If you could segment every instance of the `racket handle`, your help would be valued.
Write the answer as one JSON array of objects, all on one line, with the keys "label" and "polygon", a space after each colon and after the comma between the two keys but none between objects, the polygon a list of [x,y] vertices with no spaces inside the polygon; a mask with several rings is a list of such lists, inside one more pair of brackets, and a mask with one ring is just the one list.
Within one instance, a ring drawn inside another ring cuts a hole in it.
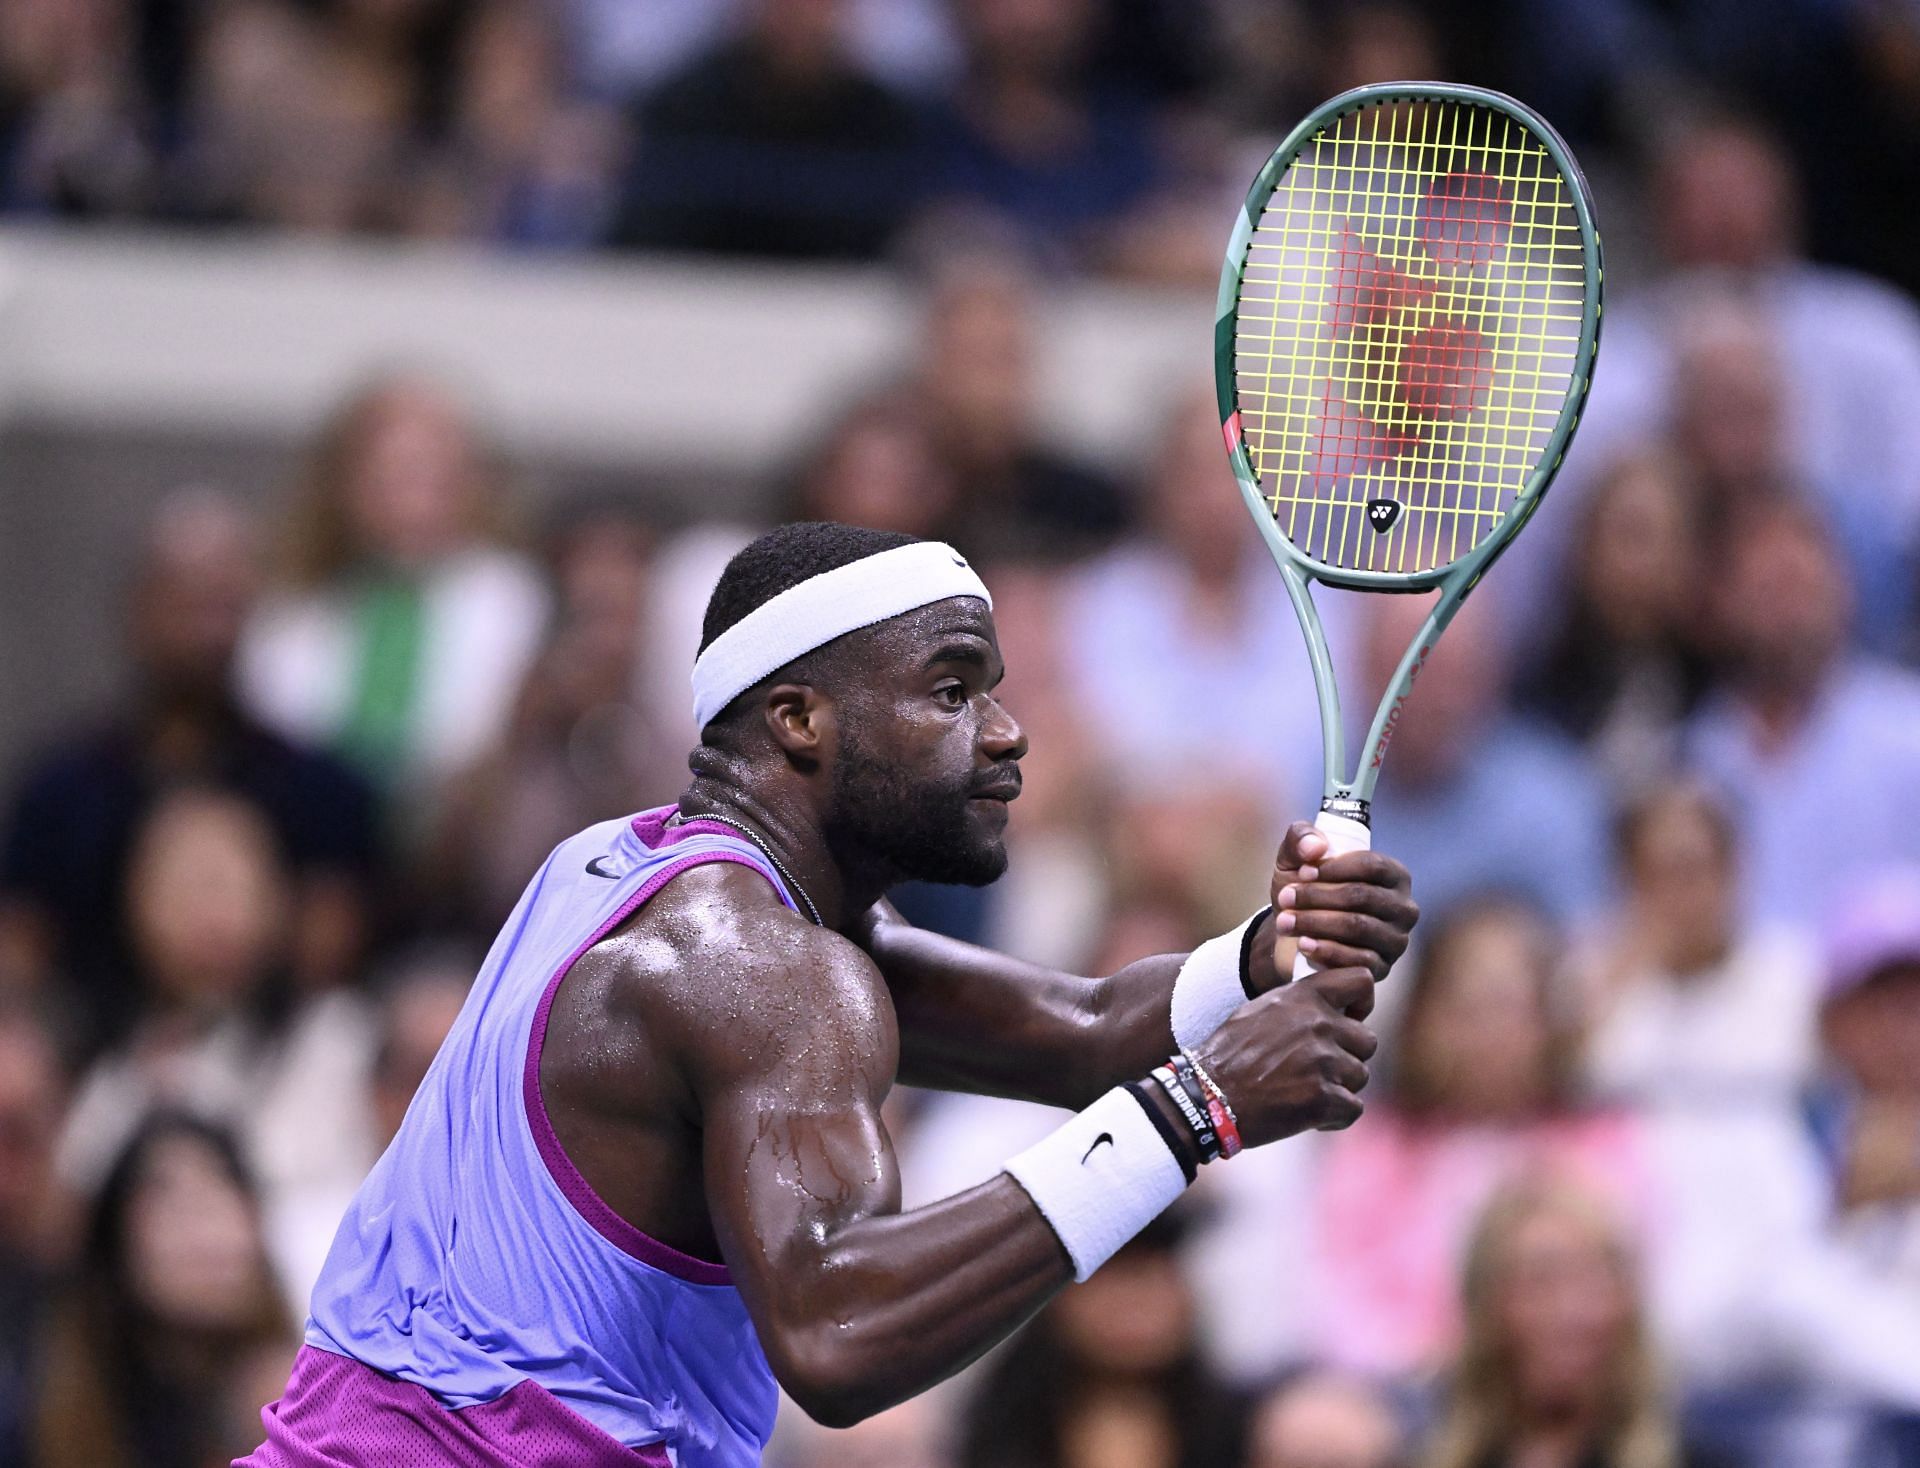
[{"label": "racket handle", "polygon": [[[1329,844],[1328,858],[1371,848],[1371,828],[1365,821],[1335,811],[1323,809],[1316,818],[1315,826],[1326,838]],[[1316,972],[1317,967],[1305,954],[1297,952],[1292,977],[1297,980]]]}]

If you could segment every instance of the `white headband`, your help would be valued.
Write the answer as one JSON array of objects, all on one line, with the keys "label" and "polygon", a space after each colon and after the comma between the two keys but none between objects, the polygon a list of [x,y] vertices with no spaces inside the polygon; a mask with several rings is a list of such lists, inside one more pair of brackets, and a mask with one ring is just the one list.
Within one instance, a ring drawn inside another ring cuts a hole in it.
[{"label": "white headband", "polygon": [[845,634],[951,597],[977,597],[993,607],[990,593],[962,555],[944,543],[924,541],[891,549],[816,575],[769,599],[714,639],[697,657],[692,672],[696,726],[702,729],[736,697],[793,660]]}]

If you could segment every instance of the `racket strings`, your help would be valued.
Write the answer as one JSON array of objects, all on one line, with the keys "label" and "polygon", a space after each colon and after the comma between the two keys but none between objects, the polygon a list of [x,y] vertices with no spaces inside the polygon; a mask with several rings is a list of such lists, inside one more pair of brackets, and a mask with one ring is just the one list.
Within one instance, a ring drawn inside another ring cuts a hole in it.
[{"label": "racket strings", "polygon": [[1515,509],[1571,389],[1583,318],[1587,260],[1570,184],[1539,137],[1502,110],[1471,103],[1430,101],[1370,106],[1342,116],[1308,141],[1279,179],[1249,242],[1235,324],[1236,405],[1248,457],[1281,530],[1308,556],[1342,569],[1422,574],[1466,555]]}]

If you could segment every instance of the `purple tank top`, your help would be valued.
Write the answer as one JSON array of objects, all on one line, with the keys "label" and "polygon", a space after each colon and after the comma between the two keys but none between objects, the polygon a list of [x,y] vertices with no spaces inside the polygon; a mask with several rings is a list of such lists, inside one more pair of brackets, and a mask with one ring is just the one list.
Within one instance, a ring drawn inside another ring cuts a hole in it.
[{"label": "purple tank top", "polygon": [[[703,862],[734,861],[757,870],[794,906],[780,878],[758,850],[716,822],[666,828],[671,806],[589,828],[557,848],[528,887],[490,952],[462,1012],[412,1102],[400,1130],[346,1213],[312,1298],[307,1338],[288,1396],[267,1411],[269,1446],[248,1462],[270,1464],[361,1462],[327,1454],[311,1440],[303,1457],[300,1423],[307,1435],[339,1430],[341,1413],[315,1409],[321,1390],[363,1402],[340,1383],[355,1371],[315,1352],[359,1363],[366,1371],[359,1397],[422,1392],[442,1447],[368,1449],[367,1462],[674,1464],[674,1468],[746,1468],[758,1461],[773,1424],[778,1391],[742,1301],[723,1265],[688,1257],[640,1232],[602,1201],[572,1164],[554,1134],[538,1087],[538,1067],[547,1020],[561,977],[582,956],[678,874]],[[578,1444],[557,1455],[548,1436],[579,1424]],[[416,1425],[387,1401],[386,1413],[417,1439]],[[463,1433],[458,1451],[444,1447],[446,1432]]]}]

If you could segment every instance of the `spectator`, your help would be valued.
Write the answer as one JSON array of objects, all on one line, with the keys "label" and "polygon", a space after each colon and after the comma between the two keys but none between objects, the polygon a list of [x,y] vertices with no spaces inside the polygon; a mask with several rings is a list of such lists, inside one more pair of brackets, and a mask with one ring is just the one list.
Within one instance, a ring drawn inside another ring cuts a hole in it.
[{"label": "spectator", "polygon": [[[1833,933],[1822,1026],[1836,1076],[1818,1111],[1833,1170],[1837,1241],[1849,1260],[1878,1288],[1910,1299],[1920,1287],[1920,1080],[1913,1061],[1920,1045],[1920,865],[1888,871],[1842,908]],[[1874,1428],[1884,1459],[1903,1468],[1920,1461],[1920,1414],[1909,1407]]]},{"label": "spectator", "polygon": [[659,655],[651,619],[653,539],[650,529],[624,509],[608,506],[580,511],[556,532],[552,556],[558,604],[554,623],[521,688],[501,741],[449,789],[430,880],[445,924],[454,936],[495,932],[553,846],[586,825],[653,804],[684,780],[687,745],[678,738],[679,719],[664,722],[641,695],[640,684]]},{"label": "spectator", "polygon": [[547,247],[584,248],[602,237],[611,207],[611,187],[620,146],[616,118],[569,95],[568,58],[558,10],[542,0],[486,0],[474,7],[455,54],[450,116],[445,136],[429,157],[407,204],[404,223],[411,233],[494,240]]},{"label": "spectator", "polygon": [[1698,605],[1705,576],[1696,493],[1681,464],[1667,454],[1639,453],[1620,460],[1591,488],[1568,538],[1556,633],[1518,691],[1521,706],[1584,746],[1613,791],[1632,791],[1670,770],[1678,759],[1681,727],[1705,688],[1707,663],[1698,642]]},{"label": "spectator", "polygon": [[1723,114],[1664,129],[1653,162],[1650,209],[1668,270],[1664,280],[1608,313],[1606,362],[1582,436],[1589,451],[1608,433],[1641,432],[1646,423],[1660,421],[1688,384],[1684,360],[1697,317],[1686,308],[1709,286],[1731,293],[1761,315],[1781,372],[1781,398],[1792,407],[1776,427],[1787,439],[1786,460],[1795,482],[1853,496],[1861,506],[1877,506],[1883,535],[1909,549],[1920,521],[1920,314],[1912,302],[1873,278],[1807,261],[1800,242],[1800,186],[1790,160],[1763,125]]},{"label": "spectator", "polygon": [[[1444,911],[1473,891],[1500,887],[1540,899],[1561,920],[1592,914],[1605,891],[1603,795],[1592,768],[1561,737],[1507,708],[1507,658],[1498,643],[1497,589],[1467,604],[1435,648],[1396,728],[1383,766],[1375,810],[1375,842],[1418,874],[1420,900],[1429,910]],[[1359,688],[1382,689],[1428,612],[1424,598],[1373,597],[1365,608]]]},{"label": "spectator", "polygon": [[1288,1379],[1268,1394],[1254,1409],[1245,1468],[1400,1468],[1405,1462],[1405,1435],[1391,1403],[1367,1379],[1310,1369]]},{"label": "spectator", "polygon": [[1813,1072],[1819,964],[1807,933],[1741,908],[1737,840],[1727,812],[1713,795],[1694,784],[1672,782],[1648,788],[1628,807],[1617,826],[1616,846],[1626,910],[1610,918],[1580,965],[1586,981],[1589,1029],[1585,1049],[1586,1082],[1602,1095],[1628,1103],[1713,1106],[1756,1105],[1794,1112]]},{"label": "spectator", "polygon": [[1145,917],[1149,928],[1170,921],[1172,942],[1157,951],[1189,950],[1210,935],[1242,921],[1269,899],[1274,844],[1284,822],[1247,786],[1203,765],[1185,771],[1163,772],[1135,786],[1122,767],[1110,772],[1111,816],[1101,843],[1110,867],[1110,921],[1122,931],[1135,926],[1130,917]]},{"label": "spectator", "polygon": [[1231,788],[1270,824],[1311,807],[1319,779],[1320,729],[1310,689],[1311,671],[1282,580],[1250,527],[1223,462],[1217,409],[1212,391],[1195,389],[1175,398],[1149,465],[1142,505],[1144,533],[1088,566],[1069,582],[1060,643],[1072,690],[1098,754],[1132,786],[1151,788],[1166,781],[1190,788],[1198,771],[1213,788]]},{"label": "spectator", "polygon": [[[61,1174],[80,1192],[92,1192],[143,1115],[158,1107],[180,1109],[232,1128],[243,1138],[251,1168],[264,1182],[270,1248],[303,1294],[306,1283],[293,1266],[317,1266],[311,1239],[336,1224],[341,1198],[357,1184],[369,1162],[361,1086],[372,1041],[360,1000],[339,991],[298,1003],[285,984],[287,880],[284,862],[259,811],[244,800],[217,790],[184,787],[157,802],[135,836],[127,877],[127,921],[144,991],[128,1036],[83,1073],[60,1143]],[[324,1218],[309,1217],[302,1206],[316,1202]]]},{"label": "spectator", "polygon": [[1086,0],[965,0],[956,10],[968,62],[956,97],[933,120],[931,147],[935,200],[953,214],[980,211],[1014,228],[1023,247],[1063,261],[1084,260],[1098,248],[1101,232],[1148,196],[1157,180],[1158,160],[1150,112],[1139,97],[1121,87],[1106,85],[1090,66],[1096,40],[1096,9]]},{"label": "spectator", "polygon": [[872,259],[879,255],[906,215],[920,182],[916,117],[903,102],[862,69],[847,46],[843,0],[754,0],[740,33],[668,79],[634,109],[635,155],[615,229],[616,244],[743,255],[831,259]]},{"label": "spectator", "polygon": [[1502,1193],[1491,1203],[1475,1229],[1466,1257],[1462,1295],[1465,1334],[1443,1401],[1443,1418],[1422,1461],[1426,1468],[1704,1468],[1705,1459],[1685,1449],[1648,1331],[1627,1235],[1598,1199],[1573,1189],[1535,1183]]},{"label": "spectator", "polygon": [[[725,31],[738,25],[740,13],[753,0],[656,0],[638,7],[626,0],[572,0],[573,21],[581,37],[580,62],[596,91],[631,94],[651,87],[678,70]],[[846,0],[849,47],[881,80],[905,92],[920,93],[943,85],[957,65],[957,44],[944,0]]]},{"label": "spectator", "polygon": [[67,1086],[49,1032],[22,1010],[0,1009],[0,1464],[25,1464],[38,1367],[35,1352],[61,1272],[71,1261],[70,1200],[54,1179],[53,1152]]},{"label": "spectator", "polygon": [[1782,345],[1764,312],[1710,296],[1692,304],[1677,362],[1676,445],[1699,485],[1709,543],[1716,545],[1724,528],[1763,499],[1806,489],[1845,556],[1855,589],[1854,639],[1880,652],[1899,652],[1910,638],[1920,507],[1911,513],[1901,508],[1907,496],[1893,484],[1859,480],[1837,483],[1808,480],[1796,466],[1788,434],[1797,414],[1781,358]]},{"label": "spectator", "polygon": [[236,648],[257,590],[258,560],[251,525],[229,502],[203,492],[167,497],[153,519],[134,579],[126,620],[131,677],[123,708],[90,726],[67,731],[26,773],[12,802],[0,865],[0,941],[12,970],[44,988],[55,974],[67,981],[50,996],[65,1010],[84,1054],[122,1033],[133,1012],[132,961],[122,891],[135,832],[164,791],[177,782],[212,783],[257,806],[293,871],[290,972],[298,987],[313,991],[345,980],[358,960],[366,923],[367,891],[377,860],[373,799],[364,782],[336,760],[290,742],[243,711],[234,692]]},{"label": "spectator", "polygon": [[272,1352],[286,1369],[297,1341],[275,1288],[263,1243],[257,1199],[231,1136],[197,1121],[162,1114],[146,1123],[128,1142],[106,1176],[86,1232],[82,1273],[52,1325],[45,1350],[46,1386],[40,1398],[33,1461],[42,1468],[198,1468],[245,1451],[258,1434],[233,1438],[232,1383],[258,1354]]},{"label": "spectator", "polygon": [[1920,1041],[1920,865],[1887,870],[1842,907],[1835,920],[1821,1024],[1838,1085],[1822,1110],[1823,1129],[1832,1153],[1840,1235],[1846,1249],[1889,1288],[1910,1293],[1920,1288],[1920,1072],[1914,1064]]},{"label": "spectator", "polygon": [[394,184],[405,148],[410,87],[382,63],[371,78],[339,38],[331,12],[282,0],[234,0],[202,10],[171,182],[175,212],[206,223],[264,225],[321,236],[393,226],[400,203]]},{"label": "spectator", "polygon": [[1393,0],[1363,0],[1359,3],[1326,7],[1320,17],[1326,25],[1326,45],[1317,91],[1328,96],[1357,86],[1387,83],[1413,76],[1440,76],[1450,71],[1429,16],[1435,7]]},{"label": "spectator", "polygon": [[1056,1298],[1024,1334],[1008,1346],[982,1384],[965,1421],[960,1461],[964,1468],[1205,1468],[1237,1461],[1242,1437],[1241,1405],[1208,1375],[1198,1356],[1192,1298],[1177,1256],[1182,1231],[1178,1215],[1164,1215],[1120,1251],[1096,1276]]},{"label": "spectator", "polygon": [[1366,1125],[1329,1141],[1316,1181],[1317,1284],[1330,1315],[1317,1346],[1339,1365],[1400,1373],[1435,1362],[1454,1338],[1450,1270],[1480,1208],[1503,1182],[1532,1170],[1555,1170],[1598,1180],[1638,1214],[1646,1194],[1644,1143],[1630,1119],[1616,1112],[1583,1110],[1573,1100],[1574,1021],[1554,985],[1556,936],[1550,924],[1528,907],[1489,900],[1453,910],[1426,942],[1401,1015],[1392,1094],[1371,1106]]},{"label": "spectator", "polygon": [[[67,1080],[50,1032],[24,1008],[0,1008],[0,1104],[0,1291],[11,1292],[16,1280],[46,1271],[62,1261],[66,1239],[63,1198],[53,1172],[53,1145],[66,1102]],[[0,1319],[16,1320],[12,1312],[0,1312]]]},{"label": "spectator", "polygon": [[[506,227],[508,205],[532,200],[498,197],[508,177],[530,184],[550,183],[540,145],[564,142],[557,104],[547,90],[552,52],[529,27],[511,33],[517,67],[499,64],[508,0],[486,6],[453,0],[334,0],[315,6],[292,0],[230,0],[196,14],[198,34],[182,46],[193,58],[174,185],[185,213],[209,220],[265,223],[310,233],[421,231],[455,222],[474,232]],[[456,157],[470,165],[475,202],[450,209],[444,184]],[[492,107],[494,126],[480,131],[468,125],[476,101]],[[563,185],[539,200],[549,205],[565,203]]]},{"label": "spectator", "polygon": [[[1566,1179],[1601,1193],[1628,1226],[1650,1265],[1651,1303],[1663,1343],[1693,1385],[1729,1393],[1765,1383],[1773,1427],[1785,1432],[1804,1403],[1792,1390],[1910,1406],[1920,1399],[1920,1307],[1871,1283],[1826,1241],[1824,1187],[1798,1121],[1768,1107],[1667,1107],[1645,1113],[1583,1103],[1576,1086],[1577,1019],[1554,974],[1559,935],[1531,910],[1492,900],[1454,910],[1425,940],[1394,1042],[1391,1089],[1371,1102],[1363,1126],[1236,1160],[1214,1187],[1225,1206],[1218,1237],[1200,1255],[1214,1348],[1235,1373],[1265,1371],[1307,1358],[1404,1379],[1439,1362],[1459,1338],[1450,1274],[1482,1207],[1512,1180]],[[1287,1268],[1250,1273],[1249,1257],[1286,1259]]]},{"label": "spectator", "polygon": [[547,598],[536,570],[506,544],[503,477],[464,410],[445,389],[424,377],[389,374],[351,395],[321,432],[291,530],[292,583],[257,613],[242,649],[242,688],[260,715],[289,734],[334,746],[398,796],[413,815],[498,738],[546,624]]},{"label": "spectator", "polygon": [[385,99],[404,126],[428,132],[443,122],[448,108],[453,58],[471,20],[471,7],[454,0],[333,0],[323,9],[331,44],[340,53],[341,63],[364,89]]},{"label": "spectator", "polygon": [[112,0],[11,0],[0,12],[0,210],[84,217],[128,215],[152,205],[155,158],[131,64],[134,25],[131,7]]},{"label": "spectator", "polygon": [[954,510],[943,527],[945,537],[977,559],[1068,559],[1110,540],[1130,523],[1129,507],[1117,487],[1104,476],[1041,442],[1035,427],[1039,400],[1033,327],[1036,305],[1026,280],[1004,262],[975,257],[952,263],[935,283],[928,305],[913,389],[923,405],[940,459],[954,486]]},{"label": "spectator", "polygon": [[[1806,924],[1822,922],[1856,876],[1891,860],[1920,859],[1920,679],[1849,653],[1845,643],[1851,592],[1830,538],[1813,513],[1788,501],[1756,505],[1728,526],[1708,596],[1708,614],[1723,687],[1696,715],[1687,742],[1696,769],[1728,792],[1745,853],[1743,899],[1748,911]],[[1836,809],[1835,770],[1872,783],[1872,797],[1845,803],[1846,838],[1821,862],[1805,860],[1805,832],[1830,826]]]},{"label": "spectator", "polygon": [[890,390],[865,396],[840,416],[805,458],[791,485],[789,519],[824,520],[927,537],[936,536],[952,512],[955,486],[947,466],[940,458],[926,414],[910,394]]}]

